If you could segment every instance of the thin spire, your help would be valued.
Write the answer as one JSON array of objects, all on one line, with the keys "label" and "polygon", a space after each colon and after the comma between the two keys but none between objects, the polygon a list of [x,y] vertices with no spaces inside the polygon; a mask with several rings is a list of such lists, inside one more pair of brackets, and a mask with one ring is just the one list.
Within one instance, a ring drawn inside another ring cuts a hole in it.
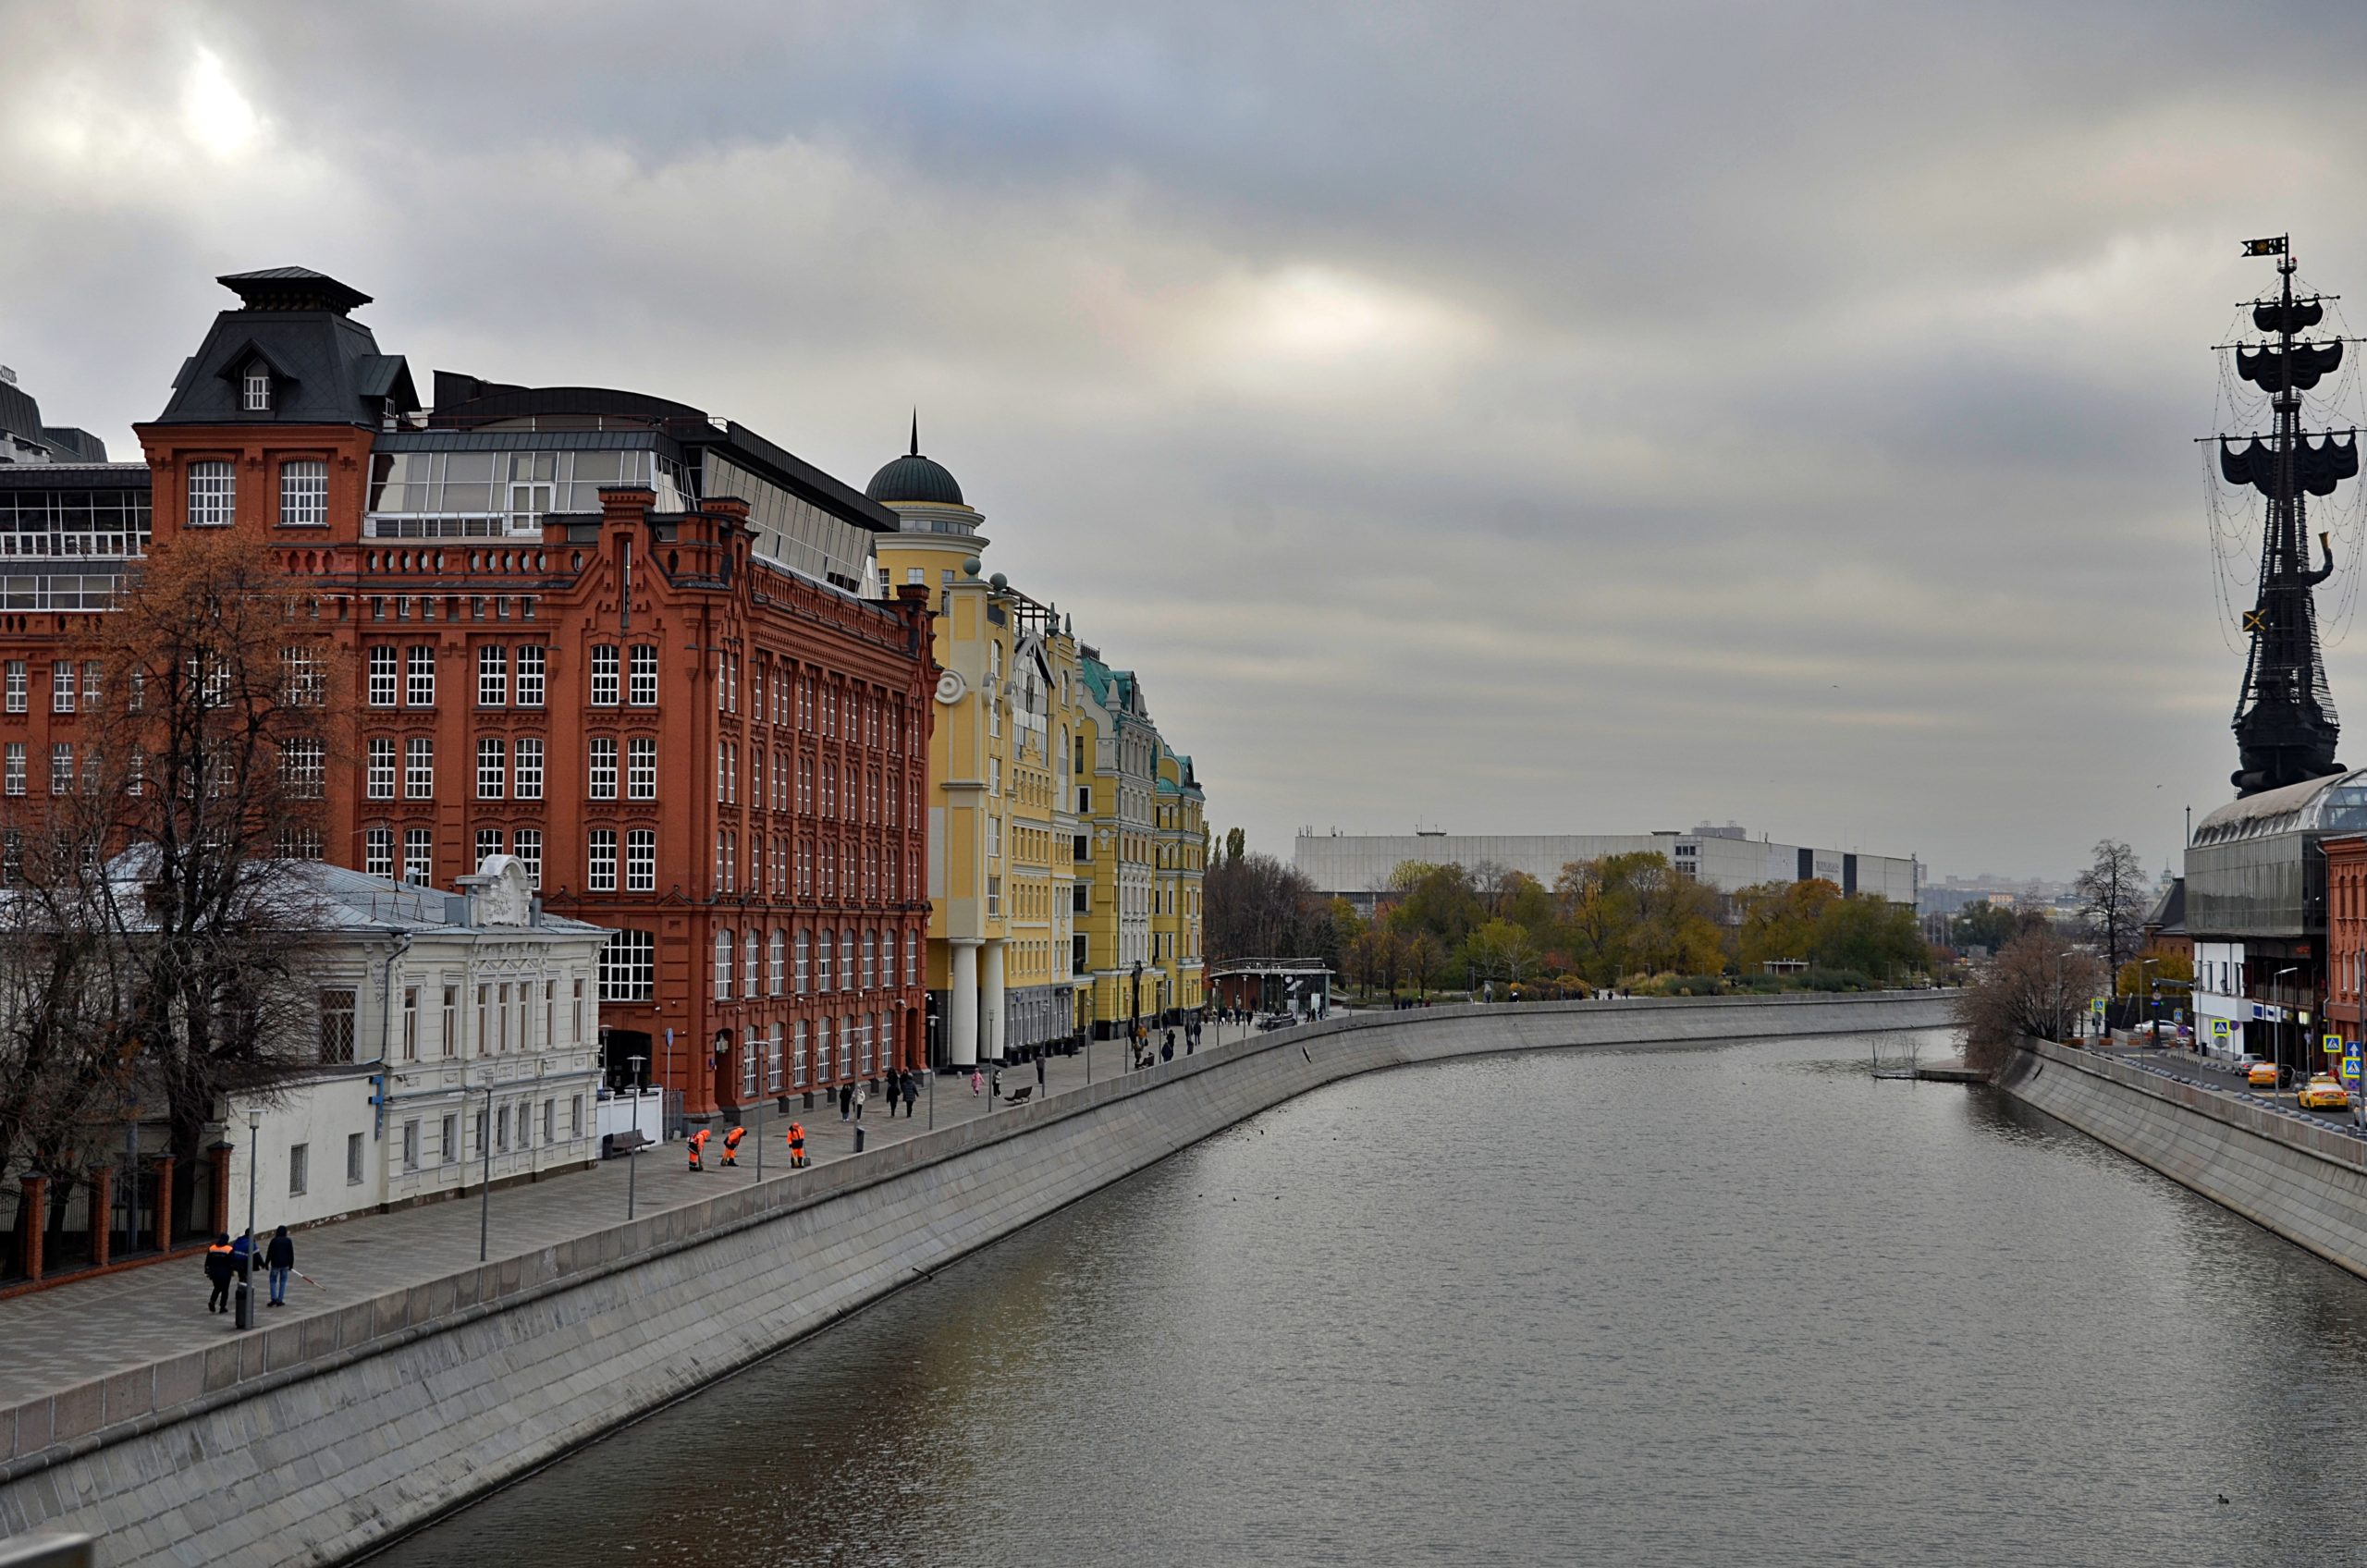
[{"label": "thin spire", "polygon": [[917,410],[914,405],[912,419],[912,432],[910,455],[919,457],[917,439]]}]

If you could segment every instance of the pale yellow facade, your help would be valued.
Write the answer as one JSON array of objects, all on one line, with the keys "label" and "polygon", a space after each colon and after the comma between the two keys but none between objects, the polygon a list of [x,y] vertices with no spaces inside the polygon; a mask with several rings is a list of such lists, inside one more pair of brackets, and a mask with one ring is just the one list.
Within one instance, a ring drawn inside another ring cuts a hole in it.
[{"label": "pale yellow facade", "polygon": [[888,586],[926,585],[936,611],[933,652],[941,669],[930,749],[928,983],[934,1019],[931,1058],[944,1067],[1008,1060],[1067,1043],[1077,1026],[1073,979],[1075,816],[1072,786],[1078,661],[1076,643],[1053,611],[984,571],[982,515],[965,505],[888,499],[906,526],[875,543],[876,558]]}]

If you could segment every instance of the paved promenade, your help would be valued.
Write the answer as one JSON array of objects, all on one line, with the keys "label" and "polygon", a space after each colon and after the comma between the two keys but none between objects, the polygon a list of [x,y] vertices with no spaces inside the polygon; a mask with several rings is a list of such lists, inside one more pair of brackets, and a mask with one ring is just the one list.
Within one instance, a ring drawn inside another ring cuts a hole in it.
[{"label": "paved promenade", "polygon": [[[202,1262],[190,1256],[0,1301],[0,1408],[238,1336],[230,1316],[208,1314]],[[692,1174],[680,1142],[538,1182],[495,1188],[490,1198],[489,1259],[521,1256],[626,1219],[630,1165],[636,1214],[646,1215],[706,1198],[728,1185],[757,1180],[756,1145],[762,1141],[765,1182],[791,1181],[783,1137],[787,1122],[767,1102],[742,1148],[740,1169],[719,1170],[720,1143],[709,1143],[708,1171]],[[477,1262],[482,1204],[474,1194],[294,1232],[298,1266],[320,1284],[291,1280],[286,1307],[267,1309],[262,1271],[256,1277],[258,1327],[277,1326],[472,1267]],[[807,1128],[809,1158],[817,1165],[852,1155],[853,1127],[817,1102],[815,1111],[795,1113]],[[967,1078],[948,1075],[934,1084],[934,1124],[943,1126],[996,1113],[987,1096],[971,1094]],[[871,1147],[929,1131],[932,1091],[926,1085],[911,1118],[886,1116],[879,1101],[866,1108],[863,1124]],[[1049,1059],[1044,1094],[1062,1094],[1086,1084],[1087,1057]],[[1123,1041],[1096,1043],[1089,1060],[1094,1082],[1124,1071]],[[1033,1064],[1003,1072],[1006,1094],[1036,1083]],[[1202,1043],[1208,1047],[1250,1032],[1245,1026],[1209,1027]],[[257,1215],[260,1235],[276,1224],[266,1203]]]}]

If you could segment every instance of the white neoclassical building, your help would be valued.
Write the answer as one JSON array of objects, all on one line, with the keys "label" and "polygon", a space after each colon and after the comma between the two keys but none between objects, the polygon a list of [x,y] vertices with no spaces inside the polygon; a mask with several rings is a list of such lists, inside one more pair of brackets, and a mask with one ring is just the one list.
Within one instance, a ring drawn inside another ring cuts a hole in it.
[{"label": "white neoclassical building", "polygon": [[[251,1185],[257,1226],[298,1225],[472,1189],[489,1173],[494,1183],[587,1166],[598,1158],[604,1114],[598,1023],[598,964],[608,929],[545,913],[520,860],[493,854],[451,891],[408,885],[316,862],[302,868],[318,899],[306,939],[318,1011],[318,1068],[262,1101],[226,1104],[221,1134],[233,1147],[227,1217],[243,1225]],[[658,1133],[656,1092],[643,1107],[645,1133]]]}]

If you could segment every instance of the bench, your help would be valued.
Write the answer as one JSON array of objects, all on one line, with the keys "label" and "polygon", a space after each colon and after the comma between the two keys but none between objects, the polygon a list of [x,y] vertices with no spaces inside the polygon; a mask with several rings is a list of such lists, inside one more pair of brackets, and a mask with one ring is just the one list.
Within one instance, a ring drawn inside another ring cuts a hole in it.
[{"label": "bench", "polygon": [[1035,1085],[1030,1084],[1017,1088],[1007,1096],[1008,1102],[1014,1105],[1026,1101],[1032,1096]]},{"label": "bench", "polygon": [[647,1134],[637,1129],[630,1129],[607,1134],[603,1138],[605,1158],[631,1153],[639,1148],[651,1145],[655,1141]]}]

